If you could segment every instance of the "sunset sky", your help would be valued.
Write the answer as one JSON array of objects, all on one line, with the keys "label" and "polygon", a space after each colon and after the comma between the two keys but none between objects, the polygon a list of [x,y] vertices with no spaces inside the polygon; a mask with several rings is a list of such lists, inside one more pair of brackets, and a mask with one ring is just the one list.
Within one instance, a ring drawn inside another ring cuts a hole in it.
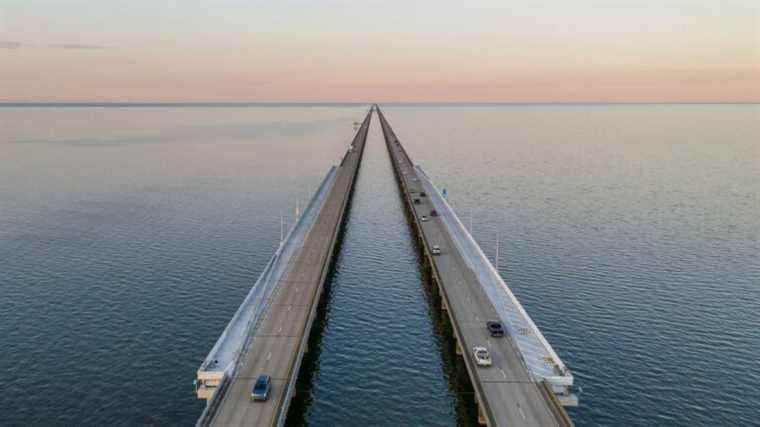
[{"label": "sunset sky", "polygon": [[169,1],[0,0],[0,101],[760,101],[760,0],[675,0],[517,1],[495,0],[464,2],[444,0],[330,1],[185,0]]}]

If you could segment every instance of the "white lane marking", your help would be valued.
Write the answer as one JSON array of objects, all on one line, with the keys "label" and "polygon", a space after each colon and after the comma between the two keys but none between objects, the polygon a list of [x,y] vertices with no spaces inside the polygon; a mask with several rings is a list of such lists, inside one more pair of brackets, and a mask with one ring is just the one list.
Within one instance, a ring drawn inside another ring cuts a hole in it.
[{"label": "white lane marking", "polygon": [[499,370],[502,375],[504,379],[506,379],[506,375],[503,369],[500,368]]},{"label": "white lane marking", "polygon": [[278,329],[278,333],[280,333],[282,331],[282,327],[281,325]]},{"label": "white lane marking", "polygon": [[266,358],[266,360],[270,360],[272,355],[272,354],[273,353],[269,352]]},{"label": "white lane marking", "polygon": [[520,405],[518,404],[517,403],[517,407],[520,414],[525,421],[526,419],[526,417]]}]

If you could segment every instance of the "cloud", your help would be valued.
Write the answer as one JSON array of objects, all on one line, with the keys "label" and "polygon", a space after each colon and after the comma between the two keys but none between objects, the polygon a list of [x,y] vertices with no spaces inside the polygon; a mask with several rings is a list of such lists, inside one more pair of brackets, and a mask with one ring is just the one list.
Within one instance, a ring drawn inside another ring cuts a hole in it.
[{"label": "cloud", "polygon": [[108,46],[93,44],[65,43],[58,43],[39,45],[7,40],[0,40],[0,49],[10,49],[43,47],[56,49],[79,50],[95,50],[108,48]]},{"label": "cloud", "polygon": [[83,50],[87,50],[104,49],[107,47],[102,45],[88,44],[59,43],[61,44],[51,44],[47,45],[48,47],[66,49]]},{"label": "cloud", "polygon": [[19,48],[23,46],[23,44],[18,42],[12,41],[0,41],[0,49],[15,49]]}]

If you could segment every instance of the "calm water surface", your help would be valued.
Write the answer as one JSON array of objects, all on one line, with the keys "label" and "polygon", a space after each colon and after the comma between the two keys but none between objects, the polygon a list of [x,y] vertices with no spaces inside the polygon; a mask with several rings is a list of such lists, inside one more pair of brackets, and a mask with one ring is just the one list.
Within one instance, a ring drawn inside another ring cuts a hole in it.
[{"label": "calm water surface", "polygon": [[[570,412],[577,425],[752,425],[760,416],[755,396],[760,376],[760,112],[760,105],[505,105],[501,106],[387,106],[384,111],[412,156],[450,196],[450,200],[491,257],[498,235],[502,243],[501,272],[562,358],[571,366],[582,389],[580,407]],[[279,214],[292,215],[296,200],[303,200],[339,156],[366,106],[326,106],[225,108],[0,108],[0,355],[5,389],[0,401],[5,410],[3,424],[139,424],[182,425],[193,424],[204,404],[194,399],[192,386],[195,370],[270,257],[279,237]],[[420,269],[378,127],[374,123],[320,328],[290,424],[333,425],[458,424],[472,421],[460,370]]]}]

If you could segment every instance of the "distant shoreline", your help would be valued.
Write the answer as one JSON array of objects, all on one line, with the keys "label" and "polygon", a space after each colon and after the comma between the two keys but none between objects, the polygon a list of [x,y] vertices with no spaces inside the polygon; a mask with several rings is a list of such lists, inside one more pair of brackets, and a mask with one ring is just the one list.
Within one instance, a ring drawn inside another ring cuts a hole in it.
[{"label": "distant shoreline", "polygon": [[[80,108],[154,108],[158,107],[183,108],[239,108],[262,107],[358,107],[372,104],[376,102],[366,101],[368,102],[0,102],[0,108],[47,108],[51,107]],[[760,104],[760,101],[703,101],[685,102],[673,101],[661,102],[657,101],[639,102],[619,102],[597,101],[567,102],[490,102],[453,101],[449,102],[377,102],[379,105],[392,106],[420,106],[443,107],[472,106],[480,107],[501,106],[577,106],[600,105],[754,105]]]}]

